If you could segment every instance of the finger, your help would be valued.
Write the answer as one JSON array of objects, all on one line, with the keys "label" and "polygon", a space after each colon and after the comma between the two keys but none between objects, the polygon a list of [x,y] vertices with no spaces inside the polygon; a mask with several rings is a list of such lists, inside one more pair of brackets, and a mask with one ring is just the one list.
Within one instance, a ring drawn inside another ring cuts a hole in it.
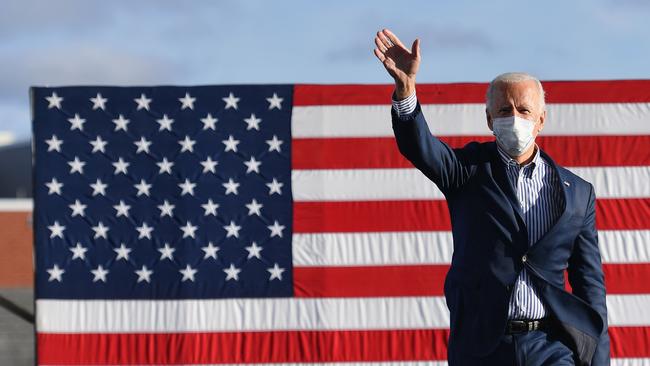
[{"label": "finger", "polygon": [[387,50],[387,48],[383,43],[378,37],[375,37],[375,43],[378,49],[383,53],[385,53]]},{"label": "finger", "polygon": [[420,43],[419,39],[415,38],[417,39],[413,42],[413,44],[411,49],[412,55],[413,53],[418,60],[420,57]]},{"label": "finger", "polygon": [[398,45],[403,48],[406,49],[406,48],[402,43],[397,36],[388,29],[384,29],[382,32],[382,34],[390,40],[393,44]]},{"label": "finger", "polygon": [[386,58],[382,52],[379,49],[375,48],[374,51],[375,56],[383,63],[384,62]]},{"label": "finger", "polygon": [[389,42],[388,38],[380,31],[381,32],[377,32],[377,38],[379,38],[385,48],[387,49],[393,46],[393,43]]}]

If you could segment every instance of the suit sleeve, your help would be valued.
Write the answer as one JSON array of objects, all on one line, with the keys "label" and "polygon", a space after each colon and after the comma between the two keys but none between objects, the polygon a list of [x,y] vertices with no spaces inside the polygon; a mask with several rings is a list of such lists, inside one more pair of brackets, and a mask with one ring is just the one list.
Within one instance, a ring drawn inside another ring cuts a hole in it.
[{"label": "suit sleeve", "polygon": [[571,285],[573,294],[585,301],[601,315],[604,326],[591,364],[597,366],[610,365],[610,342],[608,333],[606,299],[606,292],[596,229],[595,224],[595,196],[593,186],[590,184],[590,195],[585,220],[580,233],[576,239],[571,257],[568,264],[568,278]]},{"label": "suit sleeve", "polygon": [[431,134],[424,116],[418,103],[414,112],[400,117],[392,107],[392,124],[397,144],[400,152],[405,157],[418,169],[437,185],[444,194],[454,191],[464,185],[473,174],[474,166],[468,163],[466,158],[468,154],[467,147],[462,149],[453,149]]}]

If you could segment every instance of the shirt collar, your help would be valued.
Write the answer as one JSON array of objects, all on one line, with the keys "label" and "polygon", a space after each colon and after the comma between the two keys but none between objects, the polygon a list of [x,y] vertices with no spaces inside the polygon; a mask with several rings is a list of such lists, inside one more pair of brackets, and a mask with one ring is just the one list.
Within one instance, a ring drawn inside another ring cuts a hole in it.
[{"label": "shirt collar", "polygon": [[533,158],[528,164],[521,166],[500,147],[497,142],[498,152],[502,160],[507,166],[511,166],[519,168],[526,168],[531,167],[531,174],[535,169],[535,167],[539,164],[541,160],[540,155],[540,150],[536,143],[535,146],[535,150]]}]

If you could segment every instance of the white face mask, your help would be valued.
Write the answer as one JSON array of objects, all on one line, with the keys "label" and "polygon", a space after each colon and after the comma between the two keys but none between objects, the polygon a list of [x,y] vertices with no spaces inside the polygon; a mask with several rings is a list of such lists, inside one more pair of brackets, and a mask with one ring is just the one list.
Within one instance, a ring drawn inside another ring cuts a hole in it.
[{"label": "white face mask", "polygon": [[514,116],[508,117],[494,118],[492,124],[494,134],[498,143],[509,155],[514,157],[521,156],[534,142],[534,138],[533,134],[535,122]]}]

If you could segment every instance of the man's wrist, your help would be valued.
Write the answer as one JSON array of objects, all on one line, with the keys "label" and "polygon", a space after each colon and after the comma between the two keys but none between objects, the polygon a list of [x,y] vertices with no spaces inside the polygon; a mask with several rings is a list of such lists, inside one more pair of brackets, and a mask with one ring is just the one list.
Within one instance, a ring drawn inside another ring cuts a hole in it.
[{"label": "man's wrist", "polygon": [[403,81],[396,81],[395,94],[395,99],[400,100],[404,99],[415,93],[415,79],[410,79]]}]

